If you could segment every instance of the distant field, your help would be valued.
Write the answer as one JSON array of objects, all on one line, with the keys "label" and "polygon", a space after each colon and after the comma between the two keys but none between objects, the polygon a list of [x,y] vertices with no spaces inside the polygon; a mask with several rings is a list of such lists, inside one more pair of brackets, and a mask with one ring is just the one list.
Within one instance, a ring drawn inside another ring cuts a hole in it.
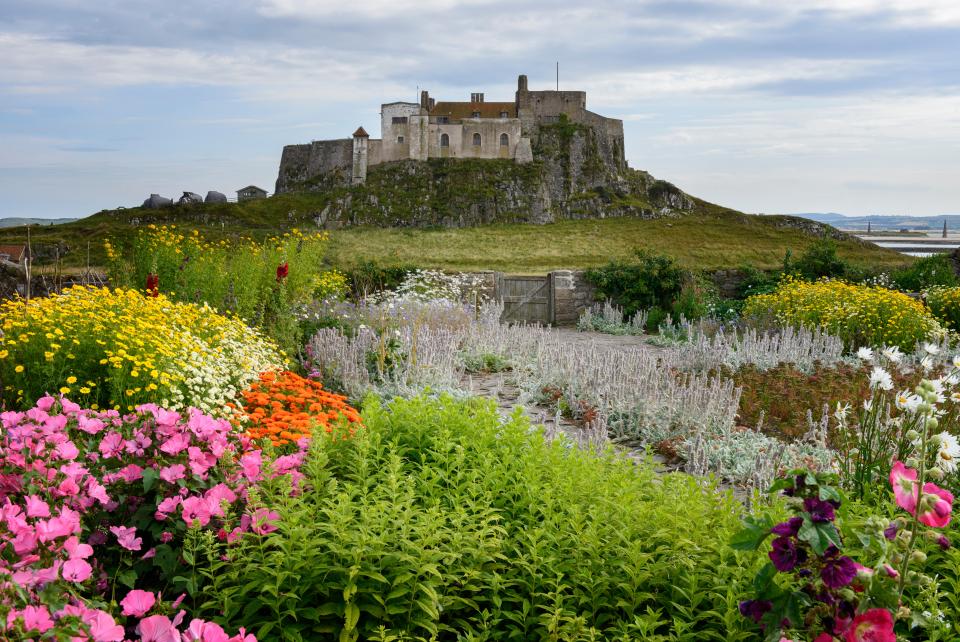
[{"label": "distant field", "polygon": [[[696,214],[674,219],[642,220],[627,218],[565,221],[547,225],[504,225],[438,230],[354,228],[334,233],[329,256],[334,264],[347,267],[370,260],[386,265],[409,264],[455,270],[493,270],[524,274],[544,273],[555,269],[580,268],[602,265],[613,258],[628,257],[635,248],[644,248],[671,255],[690,268],[707,270],[738,267],[748,263],[763,270],[781,266],[787,248],[797,257],[815,238],[792,229],[775,226],[773,220],[725,212],[716,215]],[[839,252],[843,258],[863,267],[888,268],[906,265],[911,259],[895,252],[855,241],[838,242]]]}]

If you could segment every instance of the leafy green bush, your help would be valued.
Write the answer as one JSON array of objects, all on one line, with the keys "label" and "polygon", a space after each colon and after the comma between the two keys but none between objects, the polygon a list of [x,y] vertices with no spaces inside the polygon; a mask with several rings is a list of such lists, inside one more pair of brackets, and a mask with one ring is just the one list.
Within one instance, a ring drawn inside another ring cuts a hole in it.
[{"label": "leafy green bush", "polygon": [[847,263],[838,256],[835,242],[830,239],[821,239],[810,245],[793,265],[793,269],[806,279],[816,280],[823,277],[834,278],[846,277],[850,269]]},{"label": "leafy green bush", "polygon": [[412,266],[382,266],[373,261],[365,261],[348,270],[341,270],[347,278],[352,296],[358,298],[386,290],[396,289],[410,274],[418,269]]},{"label": "leafy green bush", "polygon": [[908,267],[891,274],[891,279],[898,288],[905,291],[918,292],[936,286],[950,287],[960,285],[950,256],[946,254],[936,254],[931,256],[919,258]]},{"label": "leafy green bush", "polygon": [[424,640],[755,640],[738,612],[738,597],[749,592],[749,582],[765,559],[748,559],[726,547],[744,509],[733,497],[682,473],[657,476],[650,465],[546,442],[519,414],[504,423],[489,400],[456,401],[446,398],[370,403],[363,416],[367,427],[350,439],[315,440],[305,460],[302,492],[292,500],[284,492],[266,493],[259,499],[279,515],[276,532],[266,538],[244,538],[227,551],[226,562],[214,555],[203,607],[207,613],[253,631],[259,639]]},{"label": "leafy green bush", "polygon": [[614,302],[623,309],[625,318],[632,317],[637,311],[655,308],[671,311],[682,290],[691,278],[690,274],[676,263],[674,259],[668,256],[655,254],[644,250],[637,250],[632,261],[615,260],[603,267],[587,270],[585,276],[595,287],[598,295]]}]

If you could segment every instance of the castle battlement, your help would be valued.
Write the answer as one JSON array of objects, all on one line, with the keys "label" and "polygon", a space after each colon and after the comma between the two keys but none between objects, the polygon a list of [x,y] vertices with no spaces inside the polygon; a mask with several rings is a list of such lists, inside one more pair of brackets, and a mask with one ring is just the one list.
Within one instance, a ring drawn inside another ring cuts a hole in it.
[{"label": "castle battlement", "polygon": [[473,93],[469,102],[436,102],[427,91],[421,91],[420,102],[394,102],[381,105],[381,138],[372,140],[362,126],[349,138],[284,146],[276,189],[277,194],[288,191],[298,184],[327,174],[355,185],[364,182],[369,167],[383,163],[406,160],[426,161],[431,158],[510,159],[521,164],[534,161],[532,141],[540,126],[558,122],[564,115],[568,121],[593,128],[619,156],[617,160],[625,165],[622,121],[601,116],[586,110],[586,91],[529,91],[526,75],[518,77],[517,91],[513,102],[486,102],[483,93]]}]

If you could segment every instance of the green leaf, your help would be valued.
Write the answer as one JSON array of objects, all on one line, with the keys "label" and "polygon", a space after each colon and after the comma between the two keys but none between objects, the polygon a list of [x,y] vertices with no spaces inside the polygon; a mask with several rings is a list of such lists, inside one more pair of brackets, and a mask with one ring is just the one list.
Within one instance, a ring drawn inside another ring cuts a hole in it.
[{"label": "green leaf", "polygon": [[356,604],[350,603],[346,605],[344,614],[345,620],[345,631],[351,631],[355,629],[359,619],[360,611]]},{"label": "green leaf", "polygon": [[148,467],[143,470],[143,479],[142,477],[144,493],[148,493],[153,487],[156,481],[159,477],[159,473],[155,468]]},{"label": "green leaf", "polygon": [[819,499],[823,501],[828,501],[832,500],[839,503],[841,500],[841,496],[837,489],[830,486],[819,486]]},{"label": "green leaf", "polygon": [[749,516],[743,520],[744,528],[733,536],[730,541],[730,545],[734,550],[750,551],[757,550],[762,543],[771,533],[771,529],[774,524],[769,514],[762,517],[757,517]]},{"label": "green leaf", "polygon": [[802,541],[807,542],[818,556],[822,556],[829,546],[833,545],[839,548],[841,544],[840,536],[833,524],[828,522],[824,523],[813,522],[809,517],[805,515],[803,524],[798,531],[798,538]]},{"label": "green leaf", "polygon": [[125,586],[132,589],[135,585],[137,577],[137,573],[133,569],[129,569],[121,572],[117,575],[118,582]]}]

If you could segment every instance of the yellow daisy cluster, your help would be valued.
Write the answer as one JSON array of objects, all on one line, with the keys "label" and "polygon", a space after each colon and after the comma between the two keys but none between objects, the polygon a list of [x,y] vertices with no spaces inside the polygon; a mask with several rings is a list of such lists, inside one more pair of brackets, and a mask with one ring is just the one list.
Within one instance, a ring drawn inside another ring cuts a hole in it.
[{"label": "yellow daisy cluster", "polygon": [[834,280],[807,282],[788,278],[783,281],[773,293],[750,297],[744,304],[743,316],[771,317],[783,325],[799,325],[811,328],[818,327],[843,339],[848,347],[865,346],[896,345],[911,351],[917,343],[943,331],[923,303],[899,292],[882,287],[857,285]]},{"label": "yellow daisy cluster", "polygon": [[926,301],[933,315],[945,326],[955,331],[960,330],[960,287],[944,287],[940,286],[929,289],[926,293]]},{"label": "yellow daisy cluster", "polygon": [[348,278],[342,273],[335,269],[333,270],[325,271],[316,276],[314,283],[314,296],[317,300],[336,299],[342,299],[349,291],[349,285]]},{"label": "yellow daisy cluster", "polygon": [[263,371],[280,369],[286,365],[276,346],[238,319],[218,314],[208,306],[174,302],[164,296],[148,297],[134,290],[74,287],[47,298],[9,300],[0,305],[0,379],[4,383],[2,397],[8,406],[30,407],[42,395],[59,393],[93,408],[128,411],[140,403],[152,402],[178,410],[192,405],[212,414],[227,414],[226,405]]}]

